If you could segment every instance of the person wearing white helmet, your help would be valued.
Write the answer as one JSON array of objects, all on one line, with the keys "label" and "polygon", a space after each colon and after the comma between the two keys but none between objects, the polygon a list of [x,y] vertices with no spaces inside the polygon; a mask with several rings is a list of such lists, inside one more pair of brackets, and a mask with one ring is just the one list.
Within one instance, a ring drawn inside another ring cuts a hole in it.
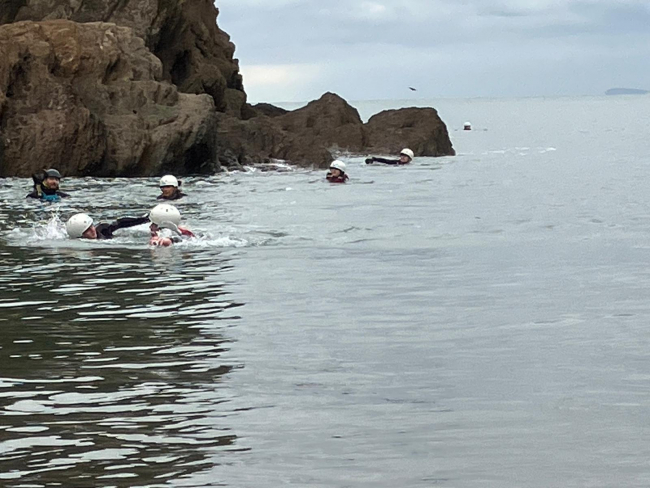
[{"label": "person wearing white helmet", "polygon": [[330,165],[329,170],[326,176],[327,181],[334,183],[345,183],[349,178],[346,172],[346,167],[345,163],[339,160],[334,160]]},{"label": "person wearing white helmet", "polygon": [[93,219],[87,214],[83,213],[79,213],[72,216],[66,223],[66,231],[71,238],[98,239],[110,239],[114,237],[114,234],[117,230],[144,224],[149,222],[149,217],[145,216],[137,218],[131,217],[120,218],[111,223],[101,223],[93,226]]},{"label": "person wearing white helmet", "polygon": [[180,191],[181,182],[177,178],[172,175],[164,175],[160,180],[159,187],[160,185],[161,193],[157,198],[163,200],[177,200],[187,195]]},{"label": "person wearing white helmet", "polygon": [[409,164],[415,158],[414,153],[410,148],[405,148],[400,151],[399,159],[390,159],[374,157],[367,158],[365,161],[367,165],[368,164],[378,163],[392,165],[402,165]]},{"label": "person wearing white helmet", "polygon": [[26,196],[26,198],[40,199],[42,201],[57,202],[64,198],[69,197],[70,195],[59,190],[61,175],[59,171],[55,169],[49,169],[32,175],[33,183],[34,181],[33,191]]},{"label": "person wearing white helmet", "polygon": [[163,203],[155,206],[149,214],[151,236],[150,241],[150,245],[166,247],[181,241],[183,237],[196,237],[189,229],[180,226],[181,220],[181,214],[175,206]]}]

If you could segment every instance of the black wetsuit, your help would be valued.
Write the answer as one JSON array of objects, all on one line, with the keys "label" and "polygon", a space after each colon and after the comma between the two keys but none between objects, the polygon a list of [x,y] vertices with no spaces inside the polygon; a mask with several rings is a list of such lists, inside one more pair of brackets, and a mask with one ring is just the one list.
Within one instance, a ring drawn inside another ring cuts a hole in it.
[{"label": "black wetsuit", "polygon": [[167,197],[163,195],[162,194],[157,197],[157,199],[162,200],[177,200],[187,195],[183,193],[178,189],[176,189],[173,194],[169,197]]},{"label": "black wetsuit", "polygon": [[47,187],[42,183],[35,184],[33,191],[26,196],[26,198],[30,198],[53,201],[57,200],[57,196],[60,198],[66,198],[70,196],[70,195],[59,190],[54,190]]},{"label": "black wetsuit", "polygon": [[127,217],[119,219],[111,223],[101,223],[95,226],[97,234],[97,239],[110,239],[114,237],[113,233],[120,229],[131,227],[147,223],[149,222],[148,216],[140,217],[139,218]]},{"label": "black wetsuit", "polygon": [[400,159],[389,159],[374,157],[372,157],[365,160],[366,164],[378,163],[392,165],[400,165],[409,164],[410,161],[406,163],[402,163]]}]

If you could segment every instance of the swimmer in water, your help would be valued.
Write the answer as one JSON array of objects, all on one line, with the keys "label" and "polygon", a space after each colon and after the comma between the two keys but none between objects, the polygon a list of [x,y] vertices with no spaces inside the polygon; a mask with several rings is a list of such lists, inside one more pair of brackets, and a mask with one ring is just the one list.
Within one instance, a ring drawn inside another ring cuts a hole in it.
[{"label": "swimmer in water", "polygon": [[159,186],[161,190],[161,194],[156,199],[169,200],[178,200],[186,195],[179,190],[181,183],[177,179],[177,178],[172,175],[166,175],[161,178]]},{"label": "swimmer in water", "polygon": [[410,163],[414,158],[414,154],[411,149],[405,148],[400,153],[399,159],[390,159],[374,157],[370,157],[365,160],[366,164],[370,164],[377,163],[391,165],[405,165]]},{"label": "swimmer in water", "polygon": [[139,225],[149,222],[149,217],[145,216],[137,218],[129,217],[121,218],[111,223],[102,223],[94,225],[91,217],[84,213],[79,213],[72,216],[66,223],[66,231],[71,238],[96,239],[100,240],[113,238],[116,231],[122,229]]},{"label": "swimmer in water", "polygon": [[[179,242],[186,238],[196,237],[193,233],[186,228],[179,225],[181,221],[181,215],[177,208],[169,204],[159,204],[151,210],[149,217],[151,224],[150,226],[151,236],[149,244],[155,246],[161,246],[166,247]],[[164,229],[171,231],[173,235],[165,235]]]},{"label": "swimmer in water", "polygon": [[43,201],[53,202],[57,202],[64,198],[70,197],[70,195],[59,190],[61,175],[59,171],[55,169],[49,169],[39,173],[35,173],[32,177],[34,184],[34,190],[25,197],[28,198],[39,199]]},{"label": "swimmer in water", "polygon": [[334,183],[345,183],[349,178],[347,174],[345,173],[346,169],[346,164],[339,160],[334,160],[330,165],[329,170],[326,176],[327,181]]}]

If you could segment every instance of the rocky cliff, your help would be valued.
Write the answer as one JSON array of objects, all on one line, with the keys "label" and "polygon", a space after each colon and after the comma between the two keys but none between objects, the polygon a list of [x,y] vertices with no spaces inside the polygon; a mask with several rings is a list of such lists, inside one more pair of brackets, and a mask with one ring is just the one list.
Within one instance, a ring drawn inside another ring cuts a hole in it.
[{"label": "rocky cliff", "polygon": [[218,11],[212,0],[103,0],[99,1],[67,0],[0,0],[0,25],[25,20],[36,21],[64,19],[79,23],[98,22],[111,23],[133,29],[135,35],[143,39],[147,48],[162,61],[162,78],[172,83],[185,93],[208,93],[213,97],[217,110],[230,112],[240,117],[246,100],[238,63],[234,56],[235,47],[226,33],[219,29],[217,23]]},{"label": "rocky cliff", "polygon": [[25,175],[49,165],[58,168],[66,175],[152,175],[170,171],[177,174],[216,172],[222,164],[236,166],[276,158],[303,165],[327,166],[336,150],[356,153],[395,152],[407,145],[419,155],[441,156],[454,153],[444,124],[433,109],[408,109],[381,114],[363,124],[356,110],[335,94],[329,94],[299,110],[289,112],[267,104],[248,105],[230,37],[217,27],[218,11],[210,0],[0,0],[0,83],[0,176]]},{"label": "rocky cliff", "polygon": [[4,26],[0,30],[0,176],[26,176],[45,167],[58,167],[64,174],[105,176],[155,174],[170,170],[180,173],[211,172],[219,169],[215,155],[216,147],[216,118],[212,97],[179,93],[175,86],[162,81],[162,62],[145,47],[143,40],[135,35],[132,29],[105,23],[81,24],[64,20],[37,22],[26,21]]}]

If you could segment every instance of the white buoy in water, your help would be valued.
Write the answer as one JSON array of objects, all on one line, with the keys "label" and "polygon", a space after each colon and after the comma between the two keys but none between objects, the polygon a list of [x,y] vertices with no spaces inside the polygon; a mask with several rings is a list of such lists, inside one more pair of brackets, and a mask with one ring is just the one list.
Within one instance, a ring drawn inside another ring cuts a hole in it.
[{"label": "white buoy in water", "polygon": [[472,130],[471,127],[471,123],[469,122],[465,122],[463,128],[463,129],[467,131]]}]

